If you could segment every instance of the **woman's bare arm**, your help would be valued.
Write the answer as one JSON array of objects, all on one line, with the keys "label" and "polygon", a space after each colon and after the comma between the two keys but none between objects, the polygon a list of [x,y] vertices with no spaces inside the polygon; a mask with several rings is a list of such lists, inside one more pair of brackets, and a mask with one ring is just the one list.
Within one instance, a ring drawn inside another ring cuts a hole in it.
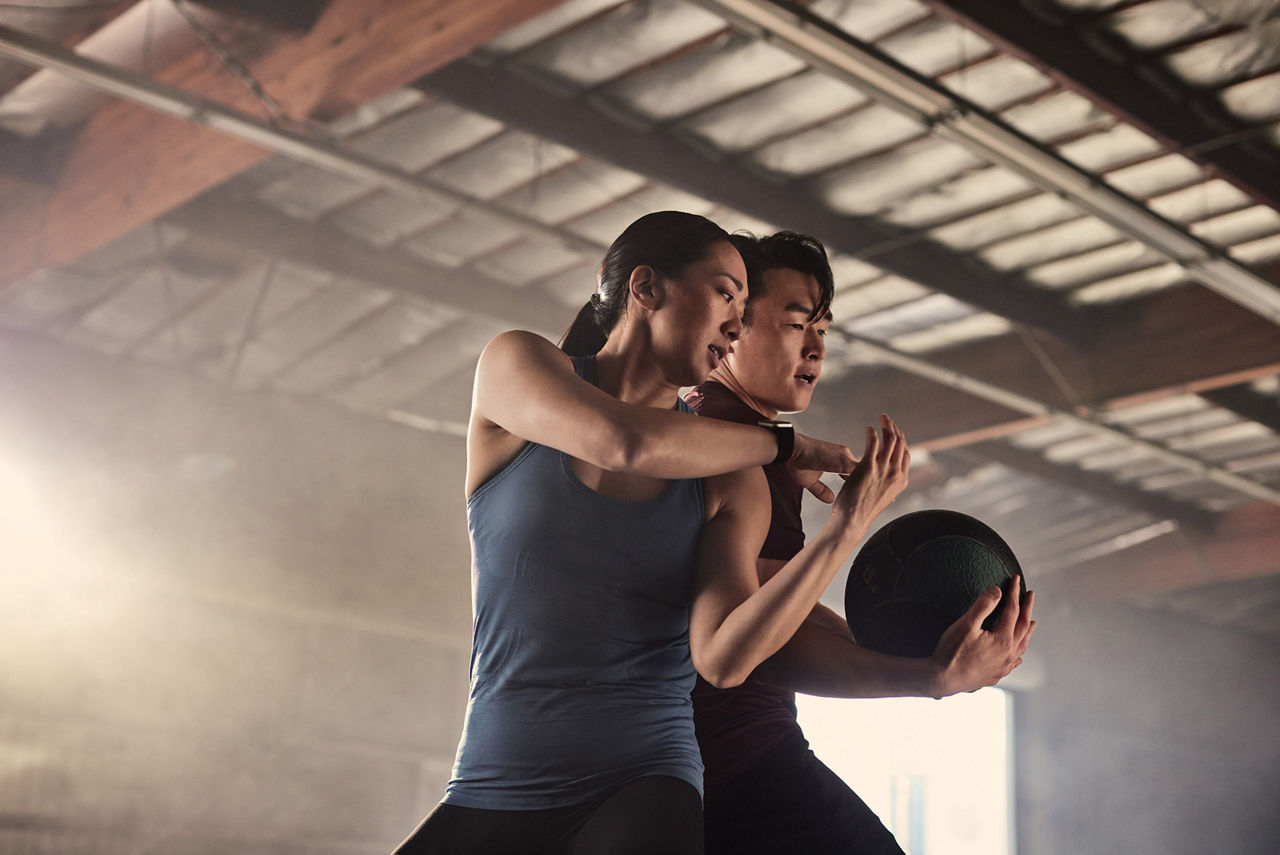
[{"label": "woman's bare arm", "polygon": [[[571,359],[547,340],[530,332],[514,331],[497,336],[485,349],[477,367],[469,442],[468,493],[502,467],[523,442],[529,441],[553,447],[608,471],[625,471],[657,478],[686,478],[710,476],[770,462],[777,453],[777,440],[770,431],[757,427],[697,417],[676,411],[624,403],[575,376]],[[798,435],[794,465],[813,470],[851,472],[855,457],[843,446]]]},{"label": "woman's bare arm", "polygon": [[750,481],[744,473],[708,480],[708,491],[714,504],[700,539],[695,593],[691,613],[690,643],[696,668],[715,686],[732,686],[741,683],[757,665],[780,649],[796,632],[841,564],[865,534],[871,522],[906,486],[909,457],[904,436],[887,416],[882,416],[882,438],[869,428],[865,454],[842,489],[825,526],[763,586],[758,581],[755,559],[769,523],[767,489],[761,471]]}]

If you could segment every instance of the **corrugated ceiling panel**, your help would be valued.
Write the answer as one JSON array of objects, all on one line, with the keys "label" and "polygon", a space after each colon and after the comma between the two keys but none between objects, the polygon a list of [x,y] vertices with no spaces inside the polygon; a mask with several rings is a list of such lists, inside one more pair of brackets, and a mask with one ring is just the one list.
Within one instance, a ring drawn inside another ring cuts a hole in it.
[{"label": "corrugated ceiling panel", "polygon": [[448,218],[459,207],[456,203],[443,197],[434,205],[425,198],[411,199],[385,192],[376,192],[330,215],[331,222],[348,233],[377,246],[386,247]]},{"label": "corrugated ceiling panel", "polygon": [[1121,10],[1107,20],[1107,26],[1126,40],[1132,47],[1142,50],[1153,50],[1186,38],[1214,32],[1220,25],[1213,15],[1195,0],[1153,0],[1132,8]]},{"label": "corrugated ceiling panel", "polygon": [[818,183],[818,190],[829,206],[840,213],[855,214],[872,214],[917,192],[930,192],[940,183],[982,163],[979,158],[956,145],[934,138],[927,138],[823,177]]},{"label": "corrugated ceiling panel", "polygon": [[998,111],[1038,93],[1043,93],[1053,88],[1053,81],[1029,64],[1008,55],[1000,55],[993,58],[942,76],[938,81],[957,94],[990,111]]},{"label": "corrugated ceiling panel", "polygon": [[832,118],[867,102],[867,98],[849,85],[813,70],[783,80],[691,117],[682,123],[683,128],[726,152],[738,152],[756,147],[773,138],[786,136]]},{"label": "corrugated ceiling panel", "polygon": [[490,199],[507,192],[577,158],[577,153],[566,147],[521,131],[509,130],[434,166],[427,174],[442,184],[469,196],[482,199]]},{"label": "corrugated ceiling panel", "polygon": [[1261,22],[1248,29],[1227,33],[1176,51],[1165,56],[1164,61],[1174,72],[1198,88],[1214,88],[1273,68],[1280,57],[1280,21]]},{"label": "corrugated ceiling panel", "polygon": [[522,213],[548,224],[563,223],[611,203],[646,186],[645,179],[634,173],[595,160],[581,159],[572,162],[531,184],[527,185],[500,199],[499,203],[505,208]]},{"label": "corrugated ceiling panel", "polygon": [[271,380],[273,386],[300,393],[318,393],[358,374],[367,367],[383,363],[395,354],[419,344],[443,326],[458,320],[459,312],[429,305],[419,300],[402,298],[386,305],[349,329],[336,341],[327,344],[324,348]]},{"label": "corrugated ceiling panel", "polygon": [[769,43],[747,38],[735,33],[722,45],[718,43],[659,65],[607,87],[607,96],[621,103],[633,112],[652,121],[669,121],[721,102],[733,96],[799,72],[806,67],[803,62]]},{"label": "corrugated ceiling panel", "polygon": [[591,87],[616,78],[689,43],[726,29],[727,25],[722,19],[702,9],[677,0],[650,0],[644,3],[630,3],[601,15],[562,35],[552,37],[520,54],[519,62],[544,74],[571,82],[582,87]]},{"label": "corrugated ceiling panel", "polygon": [[809,6],[814,13],[831,21],[856,37],[865,41],[873,41],[915,22],[929,18],[928,8],[913,0],[816,0]]},{"label": "corrugated ceiling panel", "polygon": [[788,176],[802,176],[819,172],[880,150],[887,149],[919,136],[927,131],[922,125],[886,107],[875,105],[868,105],[849,114],[762,147],[753,153],[753,159],[767,169]]},{"label": "corrugated ceiling panel", "polygon": [[352,141],[351,148],[361,153],[410,172],[417,172],[443,159],[471,148],[501,132],[504,126],[498,121],[460,108],[448,102],[440,101],[399,116]]},{"label": "corrugated ceiling panel", "polygon": [[457,267],[522,237],[524,232],[510,222],[480,209],[462,208],[452,216],[407,240],[403,245],[408,251],[429,261],[451,267]]}]

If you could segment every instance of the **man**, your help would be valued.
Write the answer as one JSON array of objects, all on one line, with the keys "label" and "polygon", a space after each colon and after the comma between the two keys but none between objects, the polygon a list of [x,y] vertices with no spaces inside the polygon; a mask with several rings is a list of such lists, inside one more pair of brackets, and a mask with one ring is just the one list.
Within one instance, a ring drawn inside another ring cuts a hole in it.
[{"label": "man", "polygon": [[[842,617],[820,604],[788,644],[739,687],[718,690],[700,679],[694,693],[695,723],[706,769],[704,805],[707,855],[783,855],[787,853],[903,853],[893,836],[860,798],[812,754],[796,719],[795,691],[837,697],[943,696],[994,684],[1019,663],[1032,629],[1032,594],[1019,596],[1012,586],[1008,593],[1016,602],[995,632],[982,632],[981,623],[1001,598],[998,591],[988,593],[945,634],[933,658],[909,659],[881,655],[856,646]],[[742,335],[709,380],[691,391],[685,399],[701,415],[750,423],[805,409],[820,377],[834,286],[826,253],[818,240],[788,231],[759,239],[738,235],[733,238],[747,265],[751,288]],[[792,478],[784,463],[764,467],[772,493],[773,519],[756,567],[762,585],[805,544],[799,509],[804,488]],[[819,481],[809,488],[829,502],[829,491]]]}]

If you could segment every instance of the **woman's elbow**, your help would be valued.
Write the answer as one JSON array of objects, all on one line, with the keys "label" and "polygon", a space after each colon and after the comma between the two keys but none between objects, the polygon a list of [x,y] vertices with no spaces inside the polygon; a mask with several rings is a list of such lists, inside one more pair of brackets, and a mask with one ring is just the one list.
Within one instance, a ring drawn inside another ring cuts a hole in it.
[{"label": "woman's elbow", "polygon": [[717,689],[729,689],[741,685],[751,672],[731,662],[717,661],[714,657],[702,658],[695,656],[694,661],[695,668],[703,679]]},{"label": "woman's elbow", "polygon": [[633,472],[642,470],[646,462],[652,455],[652,437],[636,425],[624,422],[612,426],[601,450],[602,468],[617,472]]}]

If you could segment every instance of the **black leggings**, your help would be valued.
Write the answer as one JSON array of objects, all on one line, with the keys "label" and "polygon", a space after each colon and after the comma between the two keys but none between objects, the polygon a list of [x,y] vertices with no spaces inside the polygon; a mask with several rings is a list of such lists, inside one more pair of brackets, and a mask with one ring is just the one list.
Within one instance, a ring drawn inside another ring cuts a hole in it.
[{"label": "black leggings", "polygon": [[576,806],[537,810],[494,810],[462,807],[446,804],[437,805],[415,832],[396,849],[394,855],[700,855],[704,852],[701,801],[697,790],[687,782],[670,776],[645,776],[630,782],[598,799]]},{"label": "black leggings", "polygon": [[707,789],[705,800],[706,850],[711,855],[885,855],[903,855],[903,850],[875,813],[838,776],[816,758],[804,739],[798,736],[752,768],[720,786]]}]

